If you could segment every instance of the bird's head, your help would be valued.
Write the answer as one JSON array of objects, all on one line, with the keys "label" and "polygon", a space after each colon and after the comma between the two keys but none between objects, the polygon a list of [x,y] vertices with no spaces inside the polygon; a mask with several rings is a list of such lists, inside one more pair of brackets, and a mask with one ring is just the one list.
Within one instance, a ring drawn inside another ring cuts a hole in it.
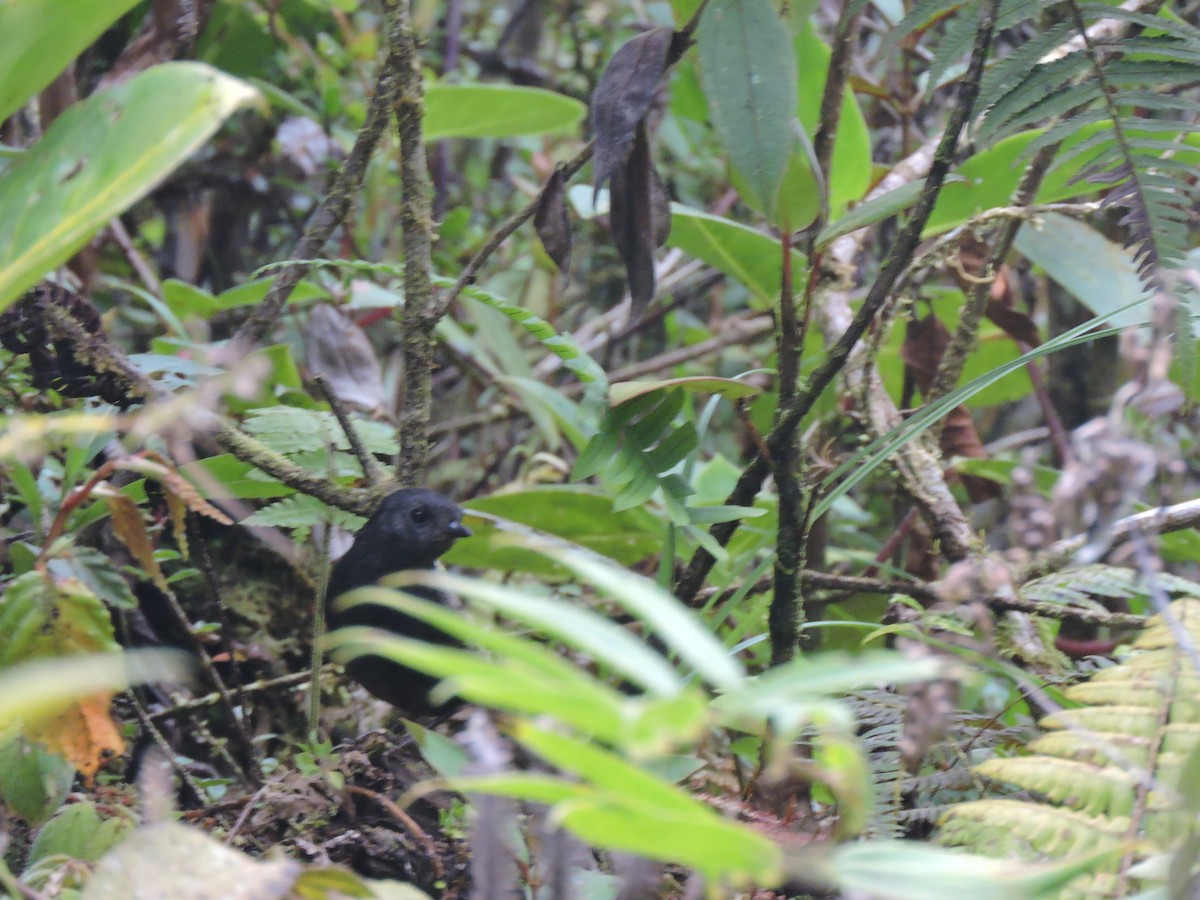
[{"label": "bird's head", "polygon": [[462,511],[458,505],[443,495],[424,489],[402,489],[391,494],[382,501],[366,526],[376,532],[374,538],[377,546],[386,546],[400,564],[397,568],[430,567],[436,559],[449,550],[458,538],[471,536],[472,532],[462,522]]}]

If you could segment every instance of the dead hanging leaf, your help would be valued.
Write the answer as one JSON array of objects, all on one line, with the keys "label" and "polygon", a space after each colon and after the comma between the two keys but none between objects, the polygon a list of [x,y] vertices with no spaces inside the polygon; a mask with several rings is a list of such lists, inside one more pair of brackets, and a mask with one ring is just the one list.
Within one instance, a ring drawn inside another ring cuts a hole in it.
[{"label": "dead hanging leaf", "polygon": [[613,173],[610,197],[610,225],[614,242],[625,266],[632,302],[633,317],[637,318],[652,298],[655,290],[654,249],[664,241],[670,226],[670,213],[665,191],[651,163],[646,128],[644,123],[638,125],[632,149],[627,160]]},{"label": "dead hanging leaf", "polygon": [[605,69],[593,93],[591,118],[595,137],[594,162],[595,194],[621,167],[630,153],[637,127],[642,124],[651,107],[657,87],[666,69],[673,33],[670,28],[657,28],[635,37],[619,48]]},{"label": "dead hanging leaf", "polygon": [[381,409],[385,401],[382,369],[375,351],[366,335],[356,323],[338,309],[322,303],[311,310],[309,324],[305,331],[306,354],[309,371],[315,375],[322,375],[335,395],[343,401],[368,410]]},{"label": "dead hanging leaf", "polygon": [[154,556],[154,546],[141,515],[141,510],[133,499],[106,486],[96,488],[94,492],[97,496],[102,496],[108,505],[114,532],[130,552],[145,574],[150,577],[159,588],[165,591],[170,590],[166,579]]},{"label": "dead hanging leaf", "polygon": [[189,557],[189,549],[186,528],[186,518],[187,506],[179,496],[171,492],[166,492],[165,498],[172,534],[181,556],[184,560]]},{"label": "dead hanging leaf", "polygon": [[[994,324],[1016,341],[1031,347],[1038,347],[1041,343],[1040,336],[1036,325],[1028,315],[1014,308],[1004,301],[991,297],[988,302],[985,316]],[[1003,269],[997,279],[1005,277]]]},{"label": "dead hanging leaf", "polygon": [[[1016,309],[1011,270],[1006,266],[1001,266],[990,286],[986,317],[1015,341],[1034,347],[1039,346],[1041,342],[1037,327],[1028,315]],[[969,279],[982,277],[988,254],[988,246],[972,234],[966,233],[959,241],[959,264],[953,268],[956,280],[965,292],[971,290],[972,284]]]},{"label": "dead hanging leaf", "polygon": [[560,271],[565,275],[569,274],[569,268],[572,246],[572,232],[566,204],[566,181],[560,168],[556,168],[540,195],[534,217],[534,223],[537,234],[548,255]]},{"label": "dead hanging leaf", "polygon": [[[948,329],[935,314],[930,313],[926,318],[910,321],[900,353],[914,381],[923,394],[929,391],[945,350],[951,339]],[[945,458],[956,456],[984,459],[987,455],[969,410],[963,405],[958,405],[947,415],[940,439],[940,447]],[[1000,486],[994,481],[974,475],[959,475],[971,502],[976,503],[1000,496]]]}]

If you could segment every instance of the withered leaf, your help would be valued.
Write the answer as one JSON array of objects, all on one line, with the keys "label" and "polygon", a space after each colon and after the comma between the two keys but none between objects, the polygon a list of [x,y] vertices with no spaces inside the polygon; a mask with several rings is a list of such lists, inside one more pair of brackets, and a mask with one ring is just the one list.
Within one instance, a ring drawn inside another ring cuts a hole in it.
[{"label": "withered leaf", "polygon": [[534,217],[534,223],[537,234],[548,255],[562,273],[568,274],[572,247],[572,232],[566,204],[566,182],[561,169],[556,168],[552,174],[540,195]]},{"label": "withered leaf", "polygon": [[651,107],[654,95],[666,67],[673,34],[670,28],[657,28],[640,35],[625,43],[613,56],[597,84],[592,100],[591,115],[595,141],[594,149],[595,193],[611,178],[627,159],[637,126],[643,122]]},{"label": "withered leaf", "polygon": [[610,197],[610,225],[614,242],[625,266],[632,302],[633,318],[638,318],[654,294],[655,278],[653,252],[663,227],[661,220],[665,218],[669,228],[669,210],[656,209],[655,194],[665,200],[665,192],[660,183],[657,192],[654,186],[657,177],[650,161],[649,144],[644,123],[639,123],[629,158],[613,173]]},{"label": "withered leaf", "polygon": [[[1031,318],[1026,314],[1008,305],[1002,300],[998,300],[994,298],[989,298],[986,311],[986,317],[1016,341],[1023,343],[1031,347],[1038,347],[1041,342],[1037,327]],[[1005,275],[1002,269],[1000,276]]]},{"label": "withered leaf", "polygon": [[103,491],[97,490],[95,494],[103,496],[109,508],[113,531],[130,552],[143,571],[158,586],[165,591],[169,589],[166,579],[154,555],[154,547],[137,503],[129,497],[116,491]]}]

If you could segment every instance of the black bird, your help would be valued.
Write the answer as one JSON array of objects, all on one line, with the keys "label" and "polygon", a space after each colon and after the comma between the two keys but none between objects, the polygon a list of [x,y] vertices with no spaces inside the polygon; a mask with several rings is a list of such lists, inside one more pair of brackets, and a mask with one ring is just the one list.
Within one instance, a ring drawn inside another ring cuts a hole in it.
[{"label": "black bird", "polygon": [[[356,588],[374,584],[386,575],[404,570],[431,569],[438,558],[450,549],[457,539],[473,534],[461,521],[462,511],[453,501],[438,493],[422,489],[401,489],[387,496],[357,535],[351,549],[334,565],[327,591],[327,611],[330,628],[354,625],[372,626],[398,635],[444,645],[459,646],[457,641],[435,627],[399,611],[373,604],[362,604],[338,611],[333,602],[338,596]],[[423,714],[446,709],[451,705],[434,706],[428,696],[438,679],[382,657],[365,655],[348,662],[346,672],[369,692],[409,715]],[[408,589],[414,594],[438,602],[445,602],[445,595],[430,588],[416,586]]]}]

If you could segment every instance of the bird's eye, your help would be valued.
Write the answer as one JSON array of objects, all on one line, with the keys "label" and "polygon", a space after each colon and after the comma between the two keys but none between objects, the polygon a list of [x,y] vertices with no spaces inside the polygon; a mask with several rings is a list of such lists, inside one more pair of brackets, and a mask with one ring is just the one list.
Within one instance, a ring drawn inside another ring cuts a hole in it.
[{"label": "bird's eye", "polygon": [[418,507],[413,509],[410,515],[412,521],[418,524],[426,522],[429,517],[429,511],[424,507]]}]

